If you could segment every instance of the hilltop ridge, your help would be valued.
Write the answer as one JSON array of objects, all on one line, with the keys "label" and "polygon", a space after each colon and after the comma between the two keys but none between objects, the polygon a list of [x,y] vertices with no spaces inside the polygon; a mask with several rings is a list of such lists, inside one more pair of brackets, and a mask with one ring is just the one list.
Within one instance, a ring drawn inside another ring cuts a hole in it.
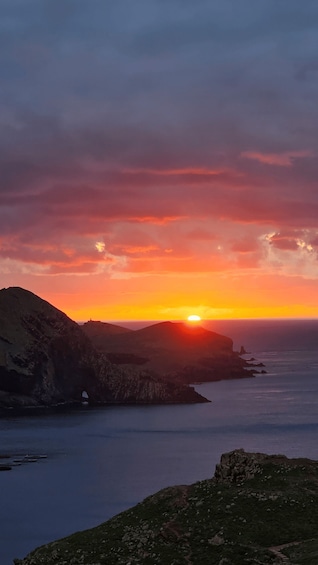
[{"label": "hilltop ridge", "polygon": [[84,332],[91,340],[96,349],[106,355],[111,361],[121,365],[141,365],[146,369],[153,372],[173,382],[191,383],[224,379],[251,377],[256,372],[255,365],[242,358],[239,353],[233,351],[233,342],[231,338],[209,330],[197,324],[191,324],[180,322],[159,322],[138,330],[127,331],[123,328],[118,331],[113,331],[111,325],[100,322],[93,322],[89,321],[81,326]]}]

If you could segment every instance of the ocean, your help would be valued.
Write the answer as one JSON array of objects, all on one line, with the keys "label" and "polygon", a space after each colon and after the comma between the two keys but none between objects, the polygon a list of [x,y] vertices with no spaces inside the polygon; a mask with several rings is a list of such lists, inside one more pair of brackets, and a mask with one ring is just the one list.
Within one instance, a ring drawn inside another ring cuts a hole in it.
[{"label": "ocean", "polygon": [[251,378],[196,385],[198,391],[212,401],[208,404],[155,406],[127,406],[92,409],[85,408],[65,413],[5,418],[0,419],[0,454],[39,455],[46,456],[32,462],[28,462],[0,474],[1,501],[0,510],[0,565],[12,565],[14,558],[24,556],[35,547],[77,531],[97,525],[162,488],[176,484],[187,484],[213,476],[215,466],[223,452],[238,448],[269,453],[282,453],[292,457],[306,457],[318,459],[318,320],[288,321],[258,321],[220,321],[205,323],[209,329],[232,337],[236,350],[243,344],[249,355],[266,365],[267,374]]}]

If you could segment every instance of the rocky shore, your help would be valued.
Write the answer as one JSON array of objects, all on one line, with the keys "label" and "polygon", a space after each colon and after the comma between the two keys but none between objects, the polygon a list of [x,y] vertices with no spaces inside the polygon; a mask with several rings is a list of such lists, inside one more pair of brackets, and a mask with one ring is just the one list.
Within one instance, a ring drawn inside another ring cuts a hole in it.
[{"label": "rocky shore", "polygon": [[170,565],[318,565],[318,462],[305,459],[289,459],[282,455],[268,455],[260,453],[246,453],[242,448],[223,455],[215,471],[214,477],[188,486],[183,485],[167,488],[148,498],[133,508],[117,516],[96,528],[75,534],[37,549],[22,560],[16,559],[14,565],[141,565],[161,565],[166,563]]}]

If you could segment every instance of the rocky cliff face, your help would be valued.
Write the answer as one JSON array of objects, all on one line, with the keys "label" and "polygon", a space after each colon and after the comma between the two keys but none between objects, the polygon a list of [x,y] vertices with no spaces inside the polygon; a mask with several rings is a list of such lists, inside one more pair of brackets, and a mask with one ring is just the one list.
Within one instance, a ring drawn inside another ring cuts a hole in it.
[{"label": "rocky cliff face", "polygon": [[145,373],[139,377],[138,371],[127,371],[111,363],[102,355],[96,352],[90,341],[77,324],[71,320],[62,312],[32,293],[20,288],[16,287],[0,290],[0,407],[50,405],[65,403],[81,402],[82,392],[86,390],[90,403],[139,402],[151,403],[160,402],[192,402],[205,400],[192,389],[188,387],[172,387],[167,383],[159,381]]},{"label": "rocky cliff face", "polygon": [[318,462],[305,459],[289,459],[283,456],[274,456],[258,453],[246,453],[241,449],[222,456],[213,479],[202,481],[189,486],[179,486],[167,488],[146,499],[135,507],[117,516],[96,528],[75,534],[37,549],[23,560],[15,560],[16,565],[82,564],[123,565],[180,563],[196,565],[316,565],[318,561]]},{"label": "rocky cliff face", "polygon": [[88,389],[94,399],[98,386],[94,374],[87,361],[92,354],[92,347],[77,325],[64,314],[32,293],[19,288],[1,289],[0,296],[0,388],[2,392],[2,403],[9,396],[15,397],[20,396],[21,403],[42,404],[58,403],[67,400],[80,400],[82,391]]}]

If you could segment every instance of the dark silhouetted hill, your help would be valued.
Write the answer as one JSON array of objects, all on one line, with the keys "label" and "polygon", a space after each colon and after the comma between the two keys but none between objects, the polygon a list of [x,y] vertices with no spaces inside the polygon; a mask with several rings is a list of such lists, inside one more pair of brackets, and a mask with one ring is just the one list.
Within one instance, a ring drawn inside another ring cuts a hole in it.
[{"label": "dark silhouetted hill", "polygon": [[110,362],[104,355],[96,350],[79,325],[53,306],[29,291],[15,287],[0,290],[0,408],[43,406],[80,403],[82,399],[82,392],[87,392],[89,404],[110,403],[156,403],[179,402],[199,402],[205,400],[190,387],[179,386],[163,381],[146,371],[140,372],[132,368],[123,368]]},{"label": "dark silhouetted hill", "polygon": [[249,364],[238,353],[233,351],[233,342],[230,338],[208,330],[200,326],[183,323],[162,322],[134,331],[109,332],[107,323],[103,328],[103,323],[89,322],[83,325],[83,330],[90,338],[97,349],[107,355],[109,359],[116,363],[124,365],[141,365],[145,368],[173,381],[178,381],[187,383],[232,378],[251,377],[254,373],[248,368]]}]

